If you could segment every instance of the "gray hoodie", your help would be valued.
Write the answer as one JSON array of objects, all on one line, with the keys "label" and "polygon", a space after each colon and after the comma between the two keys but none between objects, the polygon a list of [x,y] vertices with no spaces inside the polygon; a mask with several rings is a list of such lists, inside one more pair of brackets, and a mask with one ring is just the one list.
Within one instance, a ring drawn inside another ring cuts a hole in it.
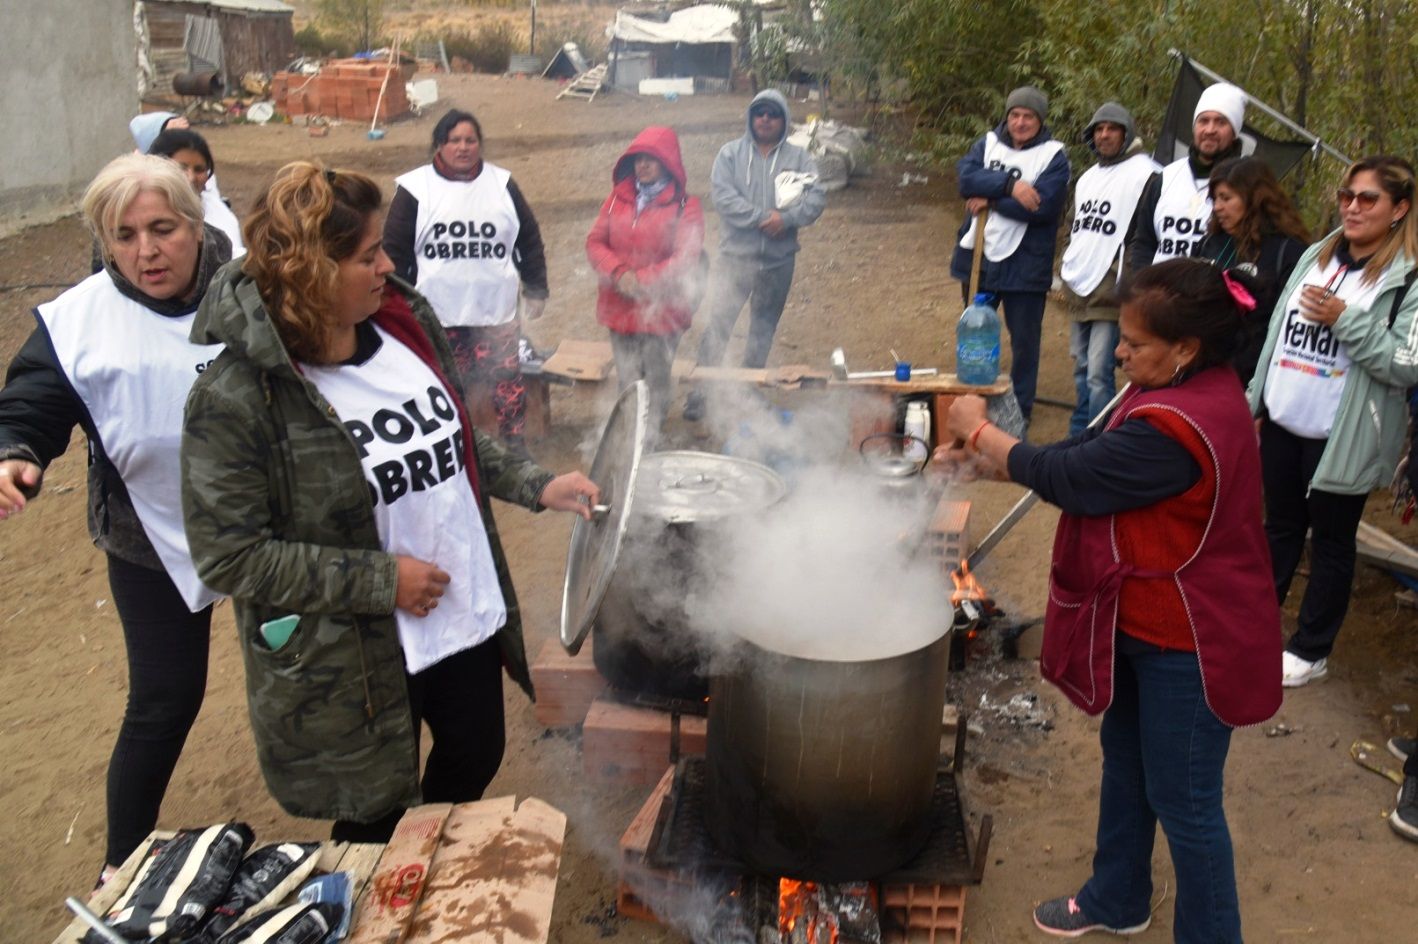
[{"label": "gray hoodie", "polygon": [[[752,119],[746,116],[746,135],[724,144],[716,157],[711,174],[711,198],[721,220],[720,253],[731,256],[757,259],[767,269],[785,263],[798,251],[797,229],[815,222],[825,208],[826,192],[818,183],[805,188],[801,197],[791,207],[779,211],[788,227],[779,238],[770,238],[757,228],[774,208],[775,178],[784,171],[818,174],[816,164],[806,150],[782,140],[766,157],[759,153],[752,131]],[[776,90],[768,89],[755,96],[748,109],[750,114],[755,104],[767,101],[777,106],[784,114],[784,139],[788,133],[790,115],[786,98]]]}]

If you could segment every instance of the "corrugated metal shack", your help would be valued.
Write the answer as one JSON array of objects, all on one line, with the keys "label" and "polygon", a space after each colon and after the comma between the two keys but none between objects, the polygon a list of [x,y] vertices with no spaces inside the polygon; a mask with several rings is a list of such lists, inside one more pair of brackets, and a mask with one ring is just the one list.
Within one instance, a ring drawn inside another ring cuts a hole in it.
[{"label": "corrugated metal shack", "polygon": [[135,20],[139,29],[140,92],[145,96],[171,96],[173,75],[185,72],[219,70],[228,90],[236,87],[247,72],[276,73],[298,56],[292,23],[293,7],[278,0],[143,0],[135,5]]}]

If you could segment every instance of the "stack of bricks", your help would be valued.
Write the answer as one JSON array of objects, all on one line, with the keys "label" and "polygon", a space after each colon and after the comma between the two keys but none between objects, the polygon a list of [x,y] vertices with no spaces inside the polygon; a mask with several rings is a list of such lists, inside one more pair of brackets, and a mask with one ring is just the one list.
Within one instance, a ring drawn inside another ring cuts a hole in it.
[{"label": "stack of bricks", "polygon": [[537,697],[534,710],[537,721],[547,727],[569,727],[583,724],[592,704],[607,688],[607,682],[596,669],[592,655],[592,639],[588,638],[578,656],[570,656],[557,640],[549,640],[543,645],[530,669]]},{"label": "stack of bricks", "polygon": [[621,704],[607,698],[597,698],[590,707],[583,725],[582,750],[585,775],[593,782],[638,785],[654,785],[661,777],[667,764],[672,766],[683,756],[705,754],[707,745],[707,719],[698,715],[680,714]]},{"label": "stack of bricks", "polygon": [[[315,77],[288,72],[277,72],[271,81],[271,96],[278,111],[291,117],[316,116],[353,121],[373,121],[378,104],[378,119],[383,122],[410,111],[403,72],[394,64],[353,59],[341,59],[327,62]],[[387,74],[389,79],[381,101],[379,95]]]}]

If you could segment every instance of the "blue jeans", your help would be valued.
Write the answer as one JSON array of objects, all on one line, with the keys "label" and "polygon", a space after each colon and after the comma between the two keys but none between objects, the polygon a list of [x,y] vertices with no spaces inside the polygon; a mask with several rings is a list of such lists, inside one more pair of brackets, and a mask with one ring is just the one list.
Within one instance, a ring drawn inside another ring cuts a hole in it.
[{"label": "blue jeans", "polygon": [[1242,941],[1232,844],[1223,809],[1223,771],[1232,732],[1207,708],[1196,654],[1162,649],[1118,633],[1113,699],[1100,728],[1103,762],[1097,843],[1092,876],[1076,897],[1085,916],[1114,928],[1138,925],[1148,917],[1152,892],[1151,863],[1157,823],[1161,824],[1168,841],[1176,877],[1173,935],[1177,944],[1228,944]]},{"label": "blue jeans", "polygon": [[1077,405],[1070,419],[1069,436],[1077,436],[1103,410],[1116,392],[1114,351],[1118,344],[1119,328],[1115,320],[1074,321],[1071,328],[1069,349],[1075,363],[1074,378],[1077,394]]}]

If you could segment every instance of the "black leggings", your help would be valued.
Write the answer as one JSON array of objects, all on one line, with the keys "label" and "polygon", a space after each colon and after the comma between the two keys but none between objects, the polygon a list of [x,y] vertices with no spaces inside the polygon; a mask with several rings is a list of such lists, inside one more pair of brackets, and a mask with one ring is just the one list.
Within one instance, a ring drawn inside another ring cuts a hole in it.
[{"label": "black leggings", "polygon": [[163,796],[205,694],[212,607],[192,614],[167,573],[108,556],[108,573],[113,600],[123,628],[129,674],[127,706],[109,766],[107,781],[108,834],[105,863],[120,865],[156,825]]},{"label": "black leggings", "polygon": [[[422,780],[422,791],[424,803],[461,803],[479,800],[501,765],[505,744],[501,646],[496,636],[474,647],[455,654],[407,678],[416,744],[420,735],[420,722],[428,722],[432,741]],[[343,842],[387,842],[404,811],[400,808],[369,824],[343,820],[334,822],[330,838]]]}]

